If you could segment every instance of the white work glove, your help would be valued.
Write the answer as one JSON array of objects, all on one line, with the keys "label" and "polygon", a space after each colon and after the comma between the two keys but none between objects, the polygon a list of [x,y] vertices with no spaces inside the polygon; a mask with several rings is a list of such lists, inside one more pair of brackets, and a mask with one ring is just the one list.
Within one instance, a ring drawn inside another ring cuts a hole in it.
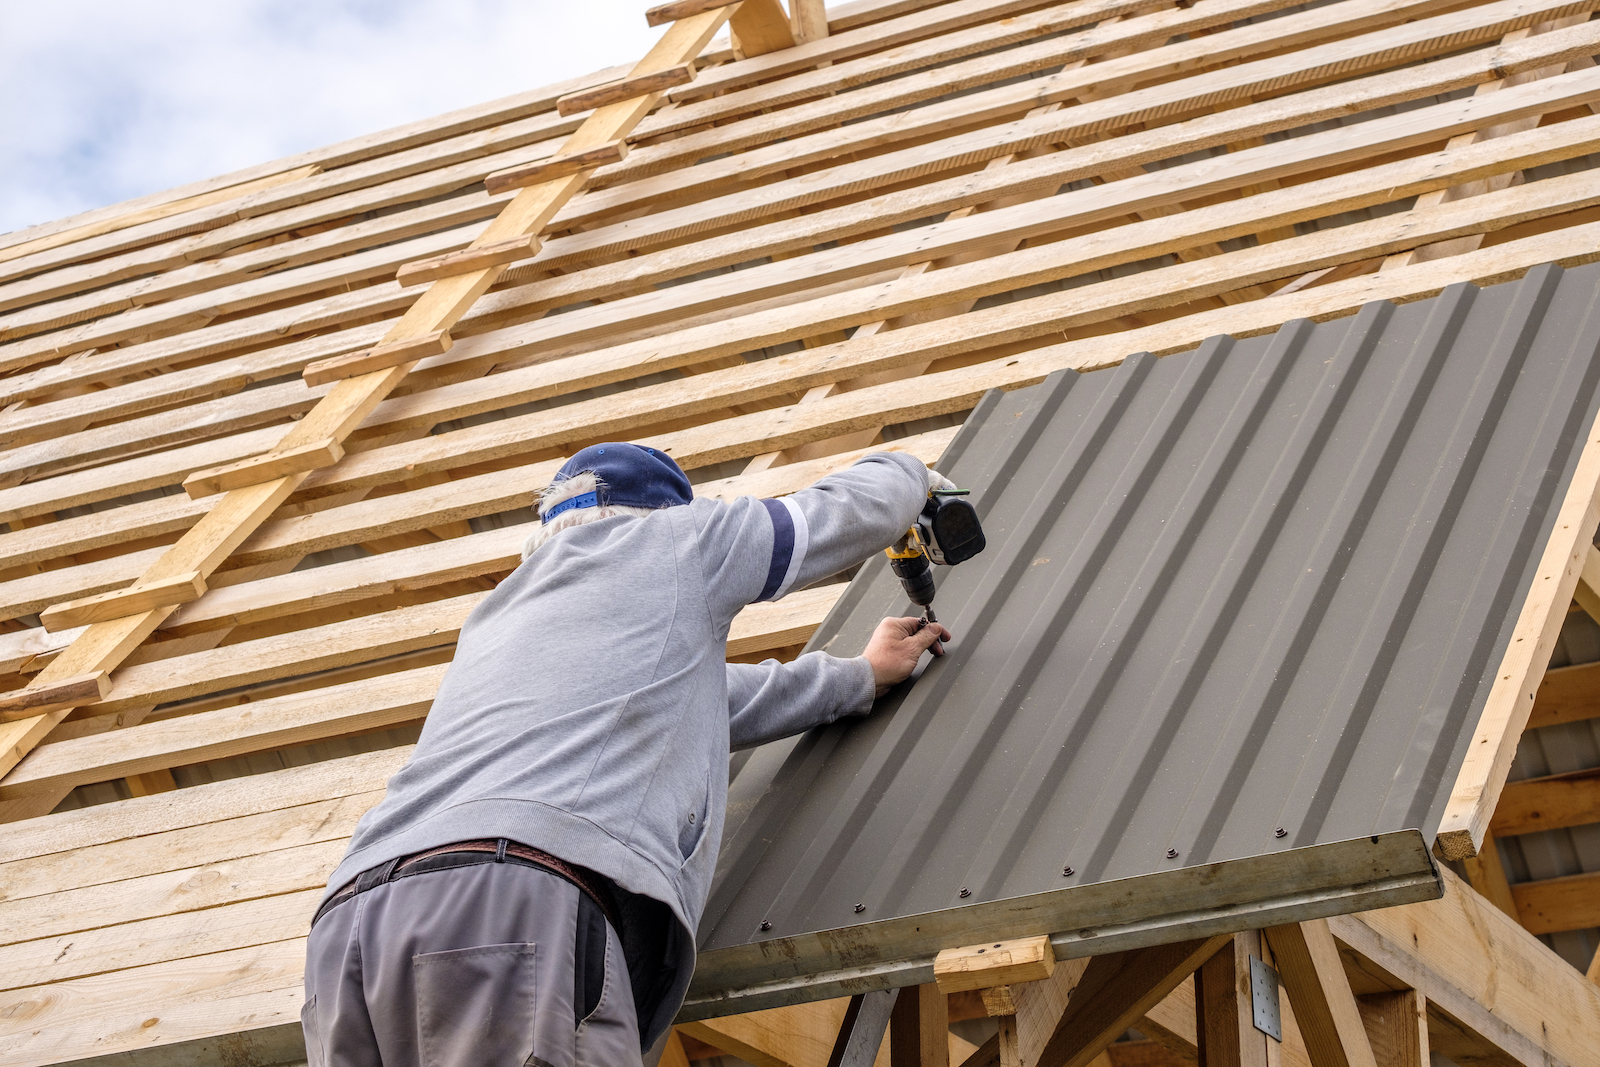
[{"label": "white work glove", "polygon": [[930,493],[937,490],[950,491],[958,488],[954,483],[936,470],[929,468],[927,472],[928,476],[928,488]]}]

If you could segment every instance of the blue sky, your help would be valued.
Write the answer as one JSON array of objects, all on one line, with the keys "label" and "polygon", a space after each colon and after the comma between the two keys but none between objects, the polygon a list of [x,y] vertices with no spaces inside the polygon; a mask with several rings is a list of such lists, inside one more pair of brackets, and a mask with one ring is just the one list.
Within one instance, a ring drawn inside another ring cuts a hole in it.
[{"label": "blue sky", "polygon": [[0,0],[0,233],[17,229],[636,59],[662,31],[648,28],[642,14],[649,0],[120,0]]}]

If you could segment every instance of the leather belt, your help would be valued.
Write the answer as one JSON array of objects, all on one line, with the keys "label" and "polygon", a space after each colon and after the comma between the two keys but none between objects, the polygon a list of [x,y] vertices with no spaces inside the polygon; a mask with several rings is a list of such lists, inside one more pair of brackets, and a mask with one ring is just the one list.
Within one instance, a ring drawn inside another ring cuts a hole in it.
[{"label": "leather belt", "polygon": [[614,929],[621,930],[609,879],[591,870],[567,862],[533,847],[503,839],[484,839],[453,843],[396,858],[362,872],[335,892],[318,910],[312,921],[313,926],[330,910],[361,893],[401,877],[417,875],[432,871],[493,862],[535,867],[557,876],[573,885],[599,907]]}]

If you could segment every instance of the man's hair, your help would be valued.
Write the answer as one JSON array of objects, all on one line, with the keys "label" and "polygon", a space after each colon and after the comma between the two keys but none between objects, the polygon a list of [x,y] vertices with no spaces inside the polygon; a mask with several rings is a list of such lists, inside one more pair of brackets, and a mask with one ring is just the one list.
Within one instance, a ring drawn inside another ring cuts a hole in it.
[{"label": "man's hair", "polygon": [[[633,506],[615,505],[571,508],[533,530],[524,541],[521,554],[524,561],[562,530],[602,519],[623,515],[641,517],[651,514],[653,509]],[[566,500],[601,489],[603,485],[593,472],[582,471],[564,480],[552,483],[538,493],[537,508],[542,518],[548,511]]]}]

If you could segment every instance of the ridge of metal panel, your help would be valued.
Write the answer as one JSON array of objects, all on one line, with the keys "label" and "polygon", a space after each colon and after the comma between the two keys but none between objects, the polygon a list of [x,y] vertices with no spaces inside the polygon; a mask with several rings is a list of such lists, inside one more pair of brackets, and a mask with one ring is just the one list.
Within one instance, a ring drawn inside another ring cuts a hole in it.
[{"label": "ridge of metal panel", "polygon": [[[1600,399],[1600,267],[1543,267],[1499,287],[1454,286],[1436,298],[1400,306],[1380,301],[1341,321],[1288,323],[1267,337],[1210,339],[1193,352],[1159,359],[1141,353],[1105,371],[1057,374],[1033,388],[985,397],[939,466],[974,495],[990,539],[985,554],[940,574],[937,608],[956,636],[947,654],[878,702],[875,712],[751,753],[734,777],[722,860],[706,914],[691,1012],[770,986],[767,1000],[918,978],[921,929],[984,931],[983,938],[1048,932],[1071,955],[1194,936],[1226,914],[1228,929],[1374,907],[1374,883],[1386,883],[1387,903],[1439,894],[1426,846],[1431,840]],[[880,617],[912,610],[881,558],[864,566],[809,647],[856,655]],[[1096,937],[1073,941],[1071,916],[1116,886],[1121,911],[1095,919]],[[1300,915],[1276,901],[1297,891],[1272,873],[1302,871]],[[1349,877],[1304,874],[1331,848]],[[1232,866],[1252,870],[1261,895],[1256,910]],[[1208,904],[1182,880],[1198,870],[1217,895]]]}]

